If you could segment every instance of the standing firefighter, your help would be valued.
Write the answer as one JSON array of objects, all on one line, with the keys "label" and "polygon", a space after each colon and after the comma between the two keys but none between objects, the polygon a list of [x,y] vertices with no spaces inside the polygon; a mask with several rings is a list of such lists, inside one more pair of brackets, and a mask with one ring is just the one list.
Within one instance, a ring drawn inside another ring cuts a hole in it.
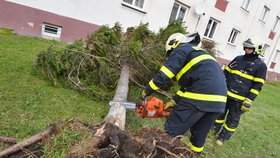
[{"label": "standing firefighter", "polygon": [[198,33],[195,33],[187,36],[180,33],[175,33],[169,37],[166,43],[166,50],[167,60],[160,70],[144,89],[141,94],[141,97],[146,97],[150,95],[155,91],[159,89],[166,89],[168,86],[172,78],[176,78],[180,86],[180,88],[172,100],[166,103],[166,109],[170,107],[174,107],[173,111],[167,119],[164,125],[166,133],[174,137],[183,135],[190,129],[191,134],[190,141],[191,142],[190,147],[194,152],[198,153],[202,152],[207,135],[217,117],[224,112],[226,100],[226,95],[227,89],[224,75],[219,65],[213,57],[207,52],[196,46],[200,43],[200,37]]},{"label": "standing firefighter", "polygon": [[249,112],[253,102],[261,90],[265,80],[267,68],[265,64],[259,57],[259,55],[264,53],[260,51],[262,47],[260,38],[256,37],[253,37],[243,42],[243,48],[246,55],[238,56],[229,63],[229,65],[225,68],[224,72],[226,79],[228,90],[228,97],[226,107],[224,114],[219,117],[215,122],[214,129],[218,135],[216,143],[219,145],[223,145],[224,142],[230,139],[230,138],[235,131],[239,123],[241,115],[245,112]]}]

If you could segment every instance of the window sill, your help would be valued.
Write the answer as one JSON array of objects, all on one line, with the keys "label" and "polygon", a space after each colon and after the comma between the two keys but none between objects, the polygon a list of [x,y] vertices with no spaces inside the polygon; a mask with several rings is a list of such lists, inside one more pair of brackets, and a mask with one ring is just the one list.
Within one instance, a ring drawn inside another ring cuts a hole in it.
[{"label": "window sill", "polygon": [[141,8],[136,7],[130,4],[123,2],[122,1],[122,5],[131,9],[135,10],[144,14],[148,13]]},{"label": "window sill", "polygon": [[205,36],[203,36],[203,40],[207,40],[211,42],[215,42],[213,39]]},{"label": "window sill", "polygon": [[236,47],[236,45],[232,43],[228,42],[226,43],[231,46]]},{"label": "window sill", "polygon": [[241,5],[241,9],[247,13],[249,13],[249,10],[245,8],[244,9]]},{"label": "window sill", "polygon": [[259,20],[262,24],[266,24],[265,23],[263,20],[259,19]]}]

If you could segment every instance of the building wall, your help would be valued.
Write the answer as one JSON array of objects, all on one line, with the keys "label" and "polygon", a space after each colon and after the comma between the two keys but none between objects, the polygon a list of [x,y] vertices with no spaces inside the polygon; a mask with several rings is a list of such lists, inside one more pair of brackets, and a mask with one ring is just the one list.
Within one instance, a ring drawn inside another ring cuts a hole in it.
[{"label": "building wall", "polygon": [[113,26],[116,22],[120,22],[125,31],[127,27],[136,26],[143,22],[149,22],[150,29],[154,31],[158,31],[158,29],[167,25],[173,4],[173,0],[167,0],[163,3],[159,0],[146,1],[144,5],[143,11],[136,10],[123,5],[122,0],[85,0],[58,0],[27,0],[7,0],[9,1],[39,9],[50,12],[80,20],[99,25],[106,25]]},{"label": "building wall", "polygon": [[[25,28],[31,27],[27,23],[39,17],[57,16],[67,18],[72,20],[77,19],[82,23],[88,23],[88,26],[94,26],[106,25],[113,26],[115,22],[121,22],[124,32],[127,27],[136,26],[142,22],[144,23],[148,22],[150,30],[157,31],[168,24],[172,9],[175,2],[188,7],[187,13],[183,21],[189,32],[198,31],[204,39],[210,40],[216,43],[216,47],[219,53],[219,57],[224,63],[231,60],[238,55],[244,54],[242,44],[244,40],[253,35],[260,35],[265,44],[269,45],[269,49],[265,53],[263,60],[267,65],[270,72],[280,73],[280,59],[274,62],[276,63],[273,69],[269,68],[274,58],[276,52],[280,50],[280,27],[277,28],[276,33],[273,39],[269,38],[276,16],[280,16],[280,3],[276,0],[251,0],[247,11],[241,7],[243,0],[169,0],[164,0],[164,4],[161,0],[146,0],[143,8],[139,9],[125,5],[122,0],[115,0],[111,1],[107,0],[100,1],[96,0],[47,0],[8,0],[8,1],[34,8],[29,12],[23,12],[29,16],[22,18]],[[216,19],[219,23],[213,38],[209,39],[203,36],[210,18]],[[240,31],[234,44],[230,44],[227,42],[233,28]],[[264,23],[259,19],[265,4],[270,10]],[[205,6],[205,14],[201,15],[196,14],[195,10],[199,1]],[[63,32],[66,33],[66,25],[58,20],[53,22],[63,25]],[[77,27],[72,27],[73,38],[74,34],[80,32],[81,29],[77,30]],[[34,27],[34,31],[30,28],[26,30],[31,32],[35,31],[39,34],[40,29]],[[42,19],[35,23],[34,26],[38,26]],[[43,12],[49,16],[42,16]],[[8,8],[8,11],[13,12],[11,8]],[[0,12],[4,13],[1,7]],[[9,16],[13,19],[18,18]],[[6,22],[2,21],[1,25]],[[13,26],[18,28],[18,25]],[[33,14],[37,14],[35,17]]]},{"label": "building wall", "polygon": [[62,26],[62,30],[60,40],[67,42],[72,42],[77,39],[81,38],[85,38],[89,32],[93,32],[100,27],[97,25],[71,18],[44,11],[37,9],[16,4],[4,1],[0,1],[0,27],[8,28],[12,28],[16,34],[33,36],[38,37],[42,37],[42,24],[47,23]]}]

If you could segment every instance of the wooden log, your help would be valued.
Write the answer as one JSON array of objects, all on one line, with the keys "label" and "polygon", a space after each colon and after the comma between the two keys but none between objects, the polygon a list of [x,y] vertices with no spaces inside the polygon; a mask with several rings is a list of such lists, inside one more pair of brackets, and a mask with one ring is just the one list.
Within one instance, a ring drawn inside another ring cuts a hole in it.
[{"label": "wooden log", "polygon": [[[119,103],[112,104],[107,115],[104,120],[117,126],[121,129],[124,130],[125,128],[126,110],[125,106],[123,104]],[[118,85],[114,96],[113,101],[118,102],[123,102],[127,101],[128,88],[129,80],[129,67],[126,65],[125,64],[122,68],[120,78],[118,82]]]},{"label": "wooden log", "polygon": [[33,144],[34,144],[47,137],[56,131],[57,128],[56,125],[51,125],[43,131],[27,139],[12,146],[8,148],[1,151],[0,152],[0,157],[5,157],[17,152]]}]

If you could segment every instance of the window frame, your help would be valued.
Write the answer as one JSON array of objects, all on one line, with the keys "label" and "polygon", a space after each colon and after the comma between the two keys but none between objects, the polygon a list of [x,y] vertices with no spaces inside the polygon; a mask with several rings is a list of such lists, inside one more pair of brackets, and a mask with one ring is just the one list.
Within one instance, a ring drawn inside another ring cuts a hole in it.
[{"label": "window frame", "polygon": [[232,45],[235,45],[236,40],[240,32],[240,31],[234,28],[233,27],[227,42]]},{"label": "window frame", "polygon": [[248,11],[249,5],[250,7],[250,2],[252,1],[248,0],[243,0],[241,7],[243,9],[247,11]]},{"label": "window frame", "polygon": [[145,0],[140,0],[143,1],[142,7],[140,7],[135,4],[136,2],[136,0],[131,0],[132,2],[131,3],[127,2],[126,2],[123,0],[122,3],[122,5],[127,7],[141,12],[145,14],[146,14],[145,10],[144,12]]},{"label": "window frame", "polygon": [[[188,13],[190,8],[188,8],[190,7],[186,5],[178,2],[176,0],[173,5],[169,19],[169,23],[176,20],[179,20],[179,15],[182,8],[186,9],[185,10],[185,11],[184,15],[180,21],[182,22],[186,20],[185,19]],[[175,18],[171,19],[171,18],[175,4],[177,4],[179,6],[177,11],[176,14]]]},{"label": "window frame", "polygon": [[276,32],[277,28],[279,29],[280,19],[279,15],[278,17],[277,15],[271,30],[272,32]]},{"label": "window frame", "polygon": [[[214,19],[215,18],[210,18],[208,21],[205,31],[203,35],[205,38],[209,39],[213,39],[214,36],[217,29],[218,25],[220,22],[219,21]],[[207,31],[209,24],[212,19],[212,21],[210,25],[209,30]],[[216,25],[213,31],[213,26],[215,22],[216,24]]]},{"label": "window frame", "polygon": [[265,56],[265,53],[269,51],[270,47],[270,45],[266,44],[264,44],[262,48],[262,52],[263,52]]},{"label": "window frame", "polygon": [[261,22],[265,23],[266,18],[270,10],[270,8],[268,6],[264,5],[261,15],[259,19]]},{"label": "window frame", "polygon": [[279,60],[280,58],[280,50],[276,50],[276,53],[273,59],[274,60],[272,61],[276,63],[278,58]]},{"label": "window frame", "polygon": [[[50,37],[59,38],[61,37],[62,30],[62,26],[52,24],[48,23],[45,23],[45,21],[42,25],[41,32],[42,36],[46,36]],[[57,29],[56,33],[53,33],[46,31],[46,27],[50,27],[55,28]]]}]

